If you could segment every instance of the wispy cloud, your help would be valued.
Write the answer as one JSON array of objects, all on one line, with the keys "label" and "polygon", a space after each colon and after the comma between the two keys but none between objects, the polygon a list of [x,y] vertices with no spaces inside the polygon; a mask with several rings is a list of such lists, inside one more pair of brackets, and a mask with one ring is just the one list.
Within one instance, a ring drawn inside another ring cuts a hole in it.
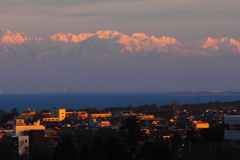
[{"label": "wispy cloud", "polygon": [[[215,31],[224,24],[226,30],[225,33],[234,25],[238,25],[240,20],[239,14],[240,14],[239,8],[240,2],[239,0],[213,0],[209,1],[205,0],[166,0],[162,1],[158,0],[20,0],[0,0],[0,20],[5,28],[17,28],[29,30],[30,26],[33,33],[35,27],[37,32],[40,32],[39,27],[45,30],[64,29],[67,25],[69,32],[76,32],[77,26],[81,26],[82,30],[89,32],[90,28],[95,30],[114,27],[117,29],[121,29],[122,32],[132,32],[135,30],[147,31],[151,34],[159,32],[157,28],[161,27],[163,33],[180,36],[186,34],[190,26],[194,27],[196,33],[197,32],[203,29],[202,26],[207,30],[214,30],[210,28],[215,28]],[[237,31],[237,29],[231,30],[232,34]]]}]

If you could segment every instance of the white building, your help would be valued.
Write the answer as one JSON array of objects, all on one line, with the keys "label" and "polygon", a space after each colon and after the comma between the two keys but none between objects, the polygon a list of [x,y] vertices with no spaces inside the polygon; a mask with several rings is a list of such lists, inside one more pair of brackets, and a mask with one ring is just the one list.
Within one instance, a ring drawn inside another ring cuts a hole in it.
[{"label": "white building", "polygon": [[27,125],[24,123],[24,119],[15,119],[13,125],[13,131],[11,132],[6,132],[5,131],[4,136],[12,137],[13,138],[17,138],[18,150],[19,155],[29,154],[29,136],[24,134],[24,132],[28,131],[37,130],[45,130],[45,126],[41,125],[40,126],[40,121],[36,122],[35,121],[33,125]]},{"label": "white building", "polygon": [[15,119],[16,122],[15,123],[13,127],[13,130],[14,136],[24,136],[24,131],[37,130],[45,130],[45,126],[44,125],[40,125],[40,119],[38,122],[34,122],[34,124],[32,125],[27,125],[24,123],[24,119]]},{"label": "white building", "polygon": [[224,133],[224,138],[228,140],[240,140],[240,115],[228,115],[224,116],[224,122],[225,124],[229,124],[230,126],[229,125],[229,130],[225,130]]}]

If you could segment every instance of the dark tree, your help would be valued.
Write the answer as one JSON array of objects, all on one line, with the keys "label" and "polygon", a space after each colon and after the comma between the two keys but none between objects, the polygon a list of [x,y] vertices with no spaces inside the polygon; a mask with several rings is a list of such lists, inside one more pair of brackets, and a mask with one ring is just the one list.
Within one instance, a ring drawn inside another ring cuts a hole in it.
[{"label": "dark tree", "polygon": [[92,147],[92,159],[95,160],[104,160],[106,159],[105,155],[105,151],[104,149],[105,147],[103,141],[101,137],[96,137]]},{"label": "dark tree", "polygon": [[146,144],[145,142],[141,149],[140,153],[137,157],[139,158],[137,159],[146,160],[172,160],[172,157],[170,149],[162,146],[160,143],[148,142]]},{"label": "dark tree", "polygon": [[55,149],[54,156],[54,160],[74,160],[76,159],[76,155],[77,155],[75,147],[70,136],[65,136],[64,138],[63,136],[62,142],[59,142]]},{"label": "dark tree", "polygon": [[94,108],[85,108],[80,110],[85,111],[89,113],[99,113],[100,111],[98,109]]},{"label": "dark tree", "polygon": [[127,160],[131,159],[131,158],[128,152],[127,151],[128,148],[127,147],[119,137],[115,136],[109,136],[106,142],[106,150],[105,148],[106,155],[106,159],[109,160]]},{"label": "dark tree", "polygon": [[192,129],[187,131],[187,140],[190,141],[196,141],[198,137],[198,135],[196,131],[195,131],[193,127]]},{"label": "dark tree", "polygon": [[202,129],[200,133],[201,135],[201,139],[208,142],[212,142],[219,143],[223,141],[224,139],[224,131],[223,129],[215,128],[205,128],[207,129]]},{"label": "dark tree", "polygon": [[40,113],[49,113],[50,112],[49,109],[45,109],[40,111],[42,112]]},{"label": "dark tree", "polygon": [[130,116],[132,117],[129,117],[123,121],[122,126],[120,129],[120,133],[122,136],[122,137],[126,139],[130,146],[132,146],[138,143],[139,142],[144,141],[146,136],[145,132],[141,131],[141,129],[139,121],[135,116]]},{"label": "dark tree", "polygon": [[15,117],[19,115],[19,113],[17,108],[13,108],[11,111],[11,114]]},{"label": "dark tree", "polygon": [[81,148],[79,158],[79,160],[91,160],[92,158],[91,157],[91,153],[87,144],[85,143],[84,143]]},{"label": "dark tree", "polygon": [[178,142],[180,142],[182,140],[181,135],[179,132],[175,131],[173,135],[173,136],[172,140]]},{"label": "dark tree", "polygon": [[8,114],[2,109],[0,109],[0,122],[4,122],[5,118],[5,116]]},{"label": "dark tree", "polygon": [[3,160],[18,160],[19,158],[17,145],[15,145],[16,141],[15,144],[13,140],[5,139],[1,139],[0,144],[0,159]]}]

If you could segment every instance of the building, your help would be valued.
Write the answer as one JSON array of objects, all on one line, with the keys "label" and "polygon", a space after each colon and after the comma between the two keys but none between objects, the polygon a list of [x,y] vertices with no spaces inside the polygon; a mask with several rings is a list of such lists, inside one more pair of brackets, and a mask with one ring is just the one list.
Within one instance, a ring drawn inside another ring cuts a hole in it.
[{"label": "building", "polygon": [[90,124],[89,122],[90,127],[97,128],[103,127],[110,126],[110,121],[98,121],[95,119],[90,119]]},{"label": "building", "polygon": [[[46,142],[42,140],[45,139],[44,134],[43,135],[43,137],[37,136],[35,133],[44,133],[45,129],[45,126],[41,125],[40,126],[40,121],[34,122],[34,124],[26,125],[24,121],[24,119],[15,119],[13,125],[13,131],[11,132],[5,132],[4,134],[4,138],[13,139],[17,145],[17,151],[19,154],[20,155],[27,155],[29,154],[29,150],[30,144],[35,144],[31,146],[33,147],[33,146],[35,147],[39,145],[43,146],[41,144]],[[38,143],[40,139],[41,143]],[[35,140],[38,139],[37,141]],[[34,141],[36,142],[33,142]]]},{"label": "building", "polygon": [[210,128],[209,127],[209,123],[207,122],[197,121],[193,121],[193,127],[194,125],[196,129]]},{"label": "building", "polygon": [[175,100],[173,103],[173,111],[174,119],[177,119],[179,115],[178,112],[179,114],[179,105],[178,101]]},{"label": "building", "polygon": [[66,115],[66,109],[58,109],[54,108],[56,109],[52,109],[48,112],[50,112],[50,114],[49,118],[43,118],[43,121],[61,121],[65,119]]},{"label": "building", "polygon": [[13,130],[14,136],[24,136],[24,131],[37,130],[45,130],[45,126],[41,125],[40,124],[40,120],[39,120],[32,125],[27,125],[24,123],[24,119],[15,119],[15,123],[13,125]]},{"label": "building", "polygon": [[23,111],[23,113],[19,114],[23,116],[25,115],[29,115],[33,116],[36,115],[36,111],[34,110],[30,110],[32,109],[28,108],[27,111]]},{"label": "building", "polygon": [[224,138],[227,140],[240,140],[240,115],[227,115],[225,116],[224,117],[224,123],[229,125],[229,129],[228,129],[224,131]]},{"label": "building", "polygon": [[75,111],[73,112],[66,112],[66,116],[72,119],[77,120],[82,120],[88,118],[88,113],[85,111]]},{"label": "building", "polygon": [[139,120],[148,119],[154,119],[154,115],[149,115],[140,113],[140,114],[137,115],[137,118],[141,119]]},{"label": "building", "polygon": [[50,112],[51,113],[50,118],[59,118],[59,121],[61,121],[65,119],[66,115],[66,109],[51,109]]},{"label": "building", "polygon": [[27,137],[28,137],[29,152],[30,154],[34,152],[37,149],[38,152],[42,152],[46,147],[46,143],[45,132],[44,130],[30,130],[28,131],[24,131],[24,135]]},{"label": "building", "polygon": [[111,117],[112,115],[112,113],[110,112],[106,113],[99,113],[91,114],[91,118],[100,118]]}]

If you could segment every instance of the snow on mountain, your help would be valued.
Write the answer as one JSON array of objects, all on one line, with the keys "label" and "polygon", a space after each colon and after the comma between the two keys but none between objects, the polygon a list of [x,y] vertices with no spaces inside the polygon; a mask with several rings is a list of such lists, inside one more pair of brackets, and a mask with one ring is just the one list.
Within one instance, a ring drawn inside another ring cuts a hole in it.
[{"label": "snow on mountain", "polygon": [[[117,43],[122,45],[123,46],[120,50],[115,52],[121,52],[119,53],[130,52],[135,52],[133,53],[144,51],[156,50],[160,52],[162,51],[167,52],[166,48],[163,47],[168,46],[173,46],[178,45],[181,43],[179,41],[174,38],[170,37],[165,37],[157,38],[153,36],[149,37],[147,36],[143,33],[133,33],[131,37],[123,34],[117,31],[113,31],[107,30],[105,31],[98,31],[92,34],[90,33],[84,33],[77,35],[75,35],[70,33],[64,34],[66,33],[58,33],[54,35],[53,35],[49,38],[54,41],[73,42],[78,43],[83,41],[84,40],[89,39],[90,43],[94,44],[95,43],[99,40],[103,39],[107,39],[111,41],[111,43]],[[91,37],[97,37],[90,40]]]},{"label": "snow on mountain", "polygon": [[160,52],[162,51],[167,53],[168,49],[164,47],[170,46],[174,47],[180,45],[181,43],[177,40],[175,38],[169,37],[165,37],[157,38],[153,36],[149,37],[143,33],[133,33],[131,37],[130,37],[126,35],[122,35],[120,39],[117,41],[115,42],[121,43],[125,45],[125,48],[122,49],[122,51],[125,50],[136,52],[147,50],[147,51],[152,50],[156,50]]},{"label": "snow on mountain", "polygon": [[107,30],[105,31],[98,31],[94,34],[99,36],[97,37],[100,38],[111,39],[117,36],[121,36],[122,34],[120,32]]},{"label": "snow on mountain", "polygon": [[110,31],[106,30],[108,31],[98,31],[95,33],[94,34],[90,33],[82,33],[78,35],[75,35],[71,33],[62,33],[60,32],[56,34],[51,36],[50,39],[56,41],[73,42],[78,43],[89,38],[93,36],[97,36],[98,38],[109,39],[110,39],[116,36],[120,35],[122,34],[116,31]]},{"label": "snow on mountain", "polygon": [[24,33],[13,32],[9,30],[5,29],[2,29],[0,33],[1,33],[0,36],[0,43],[13,44],[21,44],[25,42],[25,41],[38,40],[42,40],[42,38],[26,37],[24,34]]},{"label": "snow on mountain", "polygon": [[50,37],[51,40],[56,41],[71,42],[79,43],[80,42],[94,35],[90,33],[84,33],[77,35],[75,35],[71,33],[64,33],[58,32],[60,33],[55,34]]},{"label": "snow on mountain", "polygon": [[94,33],[82,33],[77,35],[70,33],[62,33],[60,32],[51,36],[47,39],[28,37],[24,35],[24,33],[13,32],[3,28],[0,32],[0,55],[4,55],[5,58],[11,55],[14,57],[19,57],[24,58],[27,54],[29,59],[35,56],[36,59],[44,59],[56,57],[79,57],[100,57],[107,57],[110,55],[118,56],[129,55],[138,55],[143,57],[150,56],[159,56],[163,55],[165,56],[189,58],[187,57],[201,58],[205,56],[209,56],[223,54],[240,54],[240,42],[234,39],[228,38],[212,39],[214,38],[209,37],[205,39],[195,41],[187,44],[183,44],[175,38],[163,36],[159,38],[152,35],[148,36],[143,33],[134,33],[130,36],[126,35],[114,30],[98,31]]},{"label": "snow on mountain", "polygon": [[142,41],[149,39],[150,38],[143,33],[133,33],[131,37]]},{"label": "snow on mountain", "polygon": [[196,89],[204,90],[204,86],[211,87],[215,90],[223,87],[223,89],[235,88],[239,83],[238,71],[240,58],[240,42],[234,39],[226,38],[214,39],[210,37],[202,40],[198,40],[187,44],[183,44],[175,38],[163,36],[159,38],[152,35],[148,36],[143,33],[134,33],[130,36],[116,31],[98,31],[94,33],[82,33],[77,35],[70,33],[58,33],[51,36],[47,39],[28,37],[21,33],[11,31],[4,29],[0,31],[0,70],[2,87],[9,91],[9,89],[23,91],[58,91],[59,86],[66,83],[77,91],[138,91],[142,92],[151,91],[168,90],[169,85],[173,90],[196,90],[195,86],[200,87]]},{"label": "snow on mountain", "polygon": [[218,39],[214,39],[210,37],[206,38],[208,39],[198,40],[193,43],[194,48],[197,49],[204,49],[208,51],[209,52],[215,51],[218,52],[224,52],[229,53],[240,54],[240,42],[237,41],[237,40],[230,38],[226,38],[226,37]]}]

